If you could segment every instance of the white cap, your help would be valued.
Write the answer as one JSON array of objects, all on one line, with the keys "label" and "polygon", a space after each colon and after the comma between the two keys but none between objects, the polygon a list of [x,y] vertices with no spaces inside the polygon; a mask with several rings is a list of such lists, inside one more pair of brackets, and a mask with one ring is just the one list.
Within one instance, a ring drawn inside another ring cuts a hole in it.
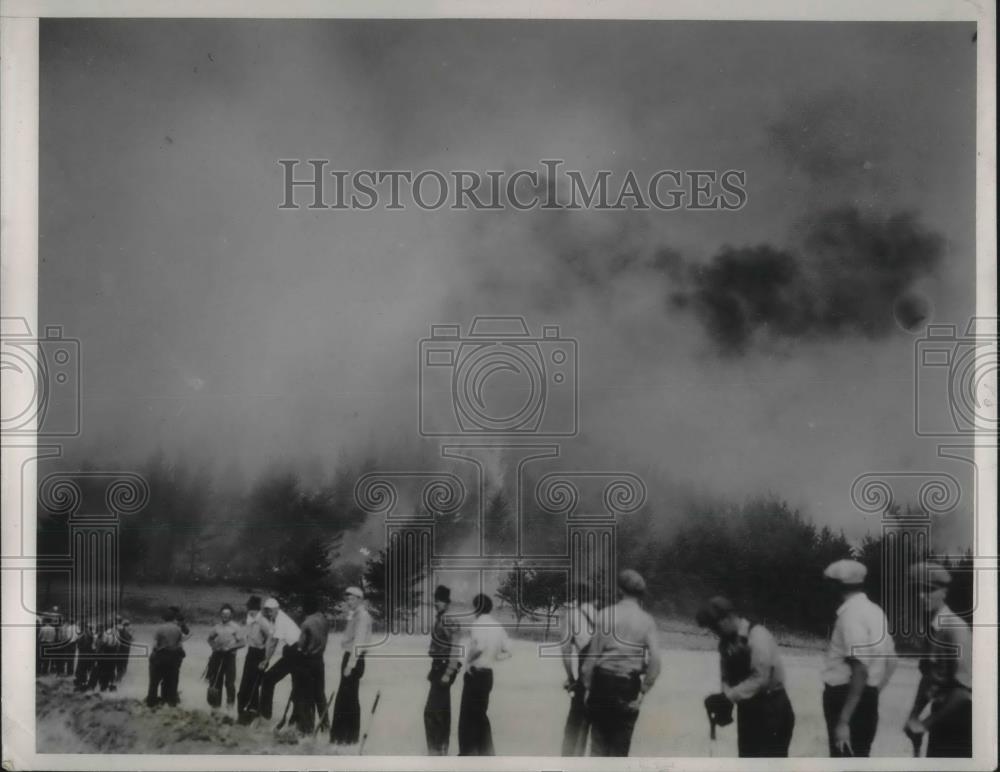
[{"label": "white cap", "polygon": [[859,585],[863,584],[867,574],[867,568],[861,563],[855,560],[843,559],[830,564],[824,571],[824,576],[845,585]]},{"label": "white cap", "polygon": [[263,608],[277,609],[281,608],[279,602],[274,597],[270,597],[263,603]]},{"label": "white cap", "polygon": [[359,598],[364,598],[364,593],[359,587],[355,586],[349,586],[344,592],[345,595],[351,595],[355,596]]}]

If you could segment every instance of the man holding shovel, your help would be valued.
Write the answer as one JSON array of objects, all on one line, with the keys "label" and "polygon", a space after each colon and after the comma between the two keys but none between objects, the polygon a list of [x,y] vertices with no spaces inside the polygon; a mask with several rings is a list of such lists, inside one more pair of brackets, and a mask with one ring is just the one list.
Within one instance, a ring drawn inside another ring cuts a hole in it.
[{"label": "man holding shovel", "polygon": [[265,652],[266,643],[272,632],[272,624],[261,612],[261,597],[254,595],[247,601],[247,615],[244,629],[247,651],[237,697],[238,721],[242,724],[249,724],[259,712],[261,678],[264,676],[259,665],[266,659]]},{"label": "man holding shovel", "polygon": [[226,708],[231,710],[235,704],[236,694],[235,682],[236,670],[236,652],[247,644],[240,626],[233,619],[233,608],[228,604],[224,604],[220,610],[220,622],[213,628],[208,637],[208,642],[212,650],[207,669],[207,678],[209,682],[208,701],[211,707],[216,708],[221,705],[221,691],[224,683],[226,693]]}]

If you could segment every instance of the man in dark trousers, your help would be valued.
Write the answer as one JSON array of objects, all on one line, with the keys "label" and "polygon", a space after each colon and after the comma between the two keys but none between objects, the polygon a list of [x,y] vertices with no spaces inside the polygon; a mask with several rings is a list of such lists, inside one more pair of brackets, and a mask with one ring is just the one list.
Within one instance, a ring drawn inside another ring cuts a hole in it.
[{"label": "man in dark trousers", "polygon": [[118,629],[118,658],[116,663],[115,682],[121,682],[124,676],[127,671],[128,663],[130,656],[133,637],[129,620],[120,618],[120,623]]},{"label": "man in dark trousers", "polygon": [[[298,675],[299,657],[298,645],[301,634],[299,627],[281,608],[276,598],[270,597],[263,603],[263,612],[271,627],[271,632],[265,645],[265,658],[260,662],[258,669],[263,672],[260,695],[260,717],[269,720],[272,716],[274,691],[278,683],[287,676],[291,676],[292,680],[291,698],[297,712],[303,696],[298,693],[300,682]],[[280,658],[273,665],[269,664],[280,646]]]},{"label": "man in dark trousers", "polygon": [[96,645],[95,664],[91,673],[90,688],[99,687],[101,692],[108,691],[116,691],[115,678],[115,671],[118,658],[118,641],[116,628],[110,621],[101,625],[101,631],[96,637]]},{"label": "man in dark trousers", "polygon": [[92,671],[95,664],[94,655],[96,646],[93,625],[85,620],[80,622],[80,631],[76,638],[76,650],[77,654],[76,669],[74,679],[74,688],[78,691],[84,691],[88,689],[91,681]]},{"label": "man in dark trousers", "polygon": [[895,650],[885,614],[879,606],[869,600],[863,588],[868,569],[858,561],[844,559],[830,564],[823,573],[828,585],[840,601],[824,661],[822,677],[824,683],[823,708],[828,731],[828,744],[831,757],[868,757],[877,730],[879,694],[890,678],[895,667]]},{"label": "man in dark trousers", "polygon": [[330,625],[326,615],[321,611],[318,598],[312,595],[304,597],[303,610],[306,616],[301,625],[301,632],[298,644],[300,659],[298,676],[300,680],[299,690],[302,698],[297,701],[297,709],[296,723],[303,734],[312,735],[317,714],[324,729],[329,725],[326,712],[324,651],[327,645]]},{"label": "man in dark trousers", "polygon": [[372,626],[371,617],[363,601],[364,595],[360,588],[351,586],[345,592],[344,599],[348,612],[348,620],[341,644],[343,652],[341,667],[341,679],[335,699],[330,732],[330,741],[335,744],[346,745],[357,743],[360,735],[360,718],[359,685],[365,670],[364,647],[370,642]]},{"label": "man in dark trousers", "polygon": [[220,621],[213,628],[208,637],[208,642],[212,651],[206,671],[206,678],[212,689],[209,693],[210,699],[214,694],[219,694],[219,702],[209,701],[212,708],[218,707],[221,703],[221,688],[225,688],[227,709],[231,709],[235,706],[236,692],[235,680],[236,676],[236,652],[246,644],[242,629],[233,619],[233,607],[227,603],[220,608]]},{"label": "man in dark trousers", "polygon": [[589,730],[589,722],[586,712],[585,695],[586,689],[581,676],[583,662],[587,654],[595,629],[596,609],[590,600],[591,594],[589,586],[577,583],[573,590],[573,597],[566,609],[566,628],[563,633],[562,660],[566,675],[564,687],[570,696],[570,706],[565,725],[562,752],[562,756],[584,756]]},{"label": "man in dark trousers", "polygon": [[661,666],[656,625],[652,617],[641,608],[640,601],[645,593],[645,581],[635,570],[625,569],[618,576],[619,602],[602,612],[583,669],[584,682],[588,690],[587,707],[591,725],[591,756],[628,756],[633,732],[642,700],[659,676]]},{"label": "man in dark trousers", "polygon": [[[931,616],[925,644],[925,653],[920,663],[921,678],[910,714],[904,730],[911,738],[928,734],[926,756],[942,758],[972,758],[972,633],[968,623],[947,606],[946,599],[951,580],[951,573],[938,563],[926,562],[911,567],[910,581],[917,591],[923,608]],[[931,708],[928,716],[921,720],[920,716],[929,703]]]},{"label": "man in dark trousers", "polygon": [[491,599],[484,594],[478,594],[473,600],[474,619],[469,627],[469,634],[465,641],[466,658],[458,728],[459,756],[494,756],[495,752],[491,725],[488,715],[489,700],[494,684],[493,666],[498,662],[508,659],[511,655],[509,640],[504,629],[490,614],[493,606]]},{"label": "man in dark trousers", "polygon": [[237,697],[237,708],[240,723],[248,723],[259,713],[260,689],[263,673],[259,665],[266,660],[266,643],[272,632],[271,624],[261,612],[261,597],[254,595],[249,598],[247,605],[247,615],[244,630],[247,646],[247,651]]},{"label": "man in dark trousers", "polygon": [[145,703],[151,708],[163,703],[173,707],[179,704],[178,684],[180,668],[185,655],[183,643],[190,635],[178,608],[172,605],[163,615],[163,622],[154,629],[154,641],[149,657],[149,686]]},{"label": "man in dark trousers", "polygon": [[720,666],[723,698],[737,707],[737,729],[739,757],[787,757],[795,720],[794,713],[784,687],[785,674],[775,639],[767,629],[738,615],[728,599],[718,596],[709,600],[697,613],[697,623],[715,633],[719,639]]},{"label": "man in dark trousers", "polygon": [[461,666],[458,641],[459,627],[447,613],[451,600],[450,589],[442,584],[435,589],[434,604],[436,615],[428,654],[431,659],[431,667],[427,677],[430,685],[423,716],[428,755],[437,756],[448,756],[451,730],[451,687]]}]

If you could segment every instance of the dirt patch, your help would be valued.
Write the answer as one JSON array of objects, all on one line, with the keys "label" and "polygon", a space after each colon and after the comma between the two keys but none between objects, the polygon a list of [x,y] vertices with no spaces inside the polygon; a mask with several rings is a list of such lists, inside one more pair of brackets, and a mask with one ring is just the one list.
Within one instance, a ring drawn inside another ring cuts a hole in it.
[{"label": "dirt patch", "polygon": [[330,747],[323,739],[301,738],[293,728],[276,732],[268,725],[254,728],[237,724],[231,716],[222,713],[164,706],[151,709],[142,701],[109,694],[75,692],[69,680],[45,678],[38,680],[36,690],[39,748],[49,753],[187,753],[191,754],[232,753],[331,753]]}]

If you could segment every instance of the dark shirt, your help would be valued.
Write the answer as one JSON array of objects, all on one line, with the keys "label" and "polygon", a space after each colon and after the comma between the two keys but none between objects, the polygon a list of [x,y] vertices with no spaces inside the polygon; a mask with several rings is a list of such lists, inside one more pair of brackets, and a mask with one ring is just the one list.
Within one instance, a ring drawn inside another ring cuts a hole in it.
[{"label": "dark shirt", "polygon": [[324,614],[317,612],[305,618],[301,625],[301,632],[298,645],[302,654],[306,656],[314,656],[323,654],[327,645],[330,627],[329,622]]},{"label": "dark shirt", "polygon": [[925,653],[920,663],[920,670],[929,681],[929,696],[932,702],[942,701],[956,687],[972,690],[972,636],[970,626],[945,605],[933,618],[925,647]]},{"label": "dark shirt", "polygon": [[437,665],[445,665],[449,674],[454,673],[460,665],[460,648],[456,643],[460,633],[459,627],[455,621],[442,612],[437,614],[432,631],[430,644],[428,653]]}]

